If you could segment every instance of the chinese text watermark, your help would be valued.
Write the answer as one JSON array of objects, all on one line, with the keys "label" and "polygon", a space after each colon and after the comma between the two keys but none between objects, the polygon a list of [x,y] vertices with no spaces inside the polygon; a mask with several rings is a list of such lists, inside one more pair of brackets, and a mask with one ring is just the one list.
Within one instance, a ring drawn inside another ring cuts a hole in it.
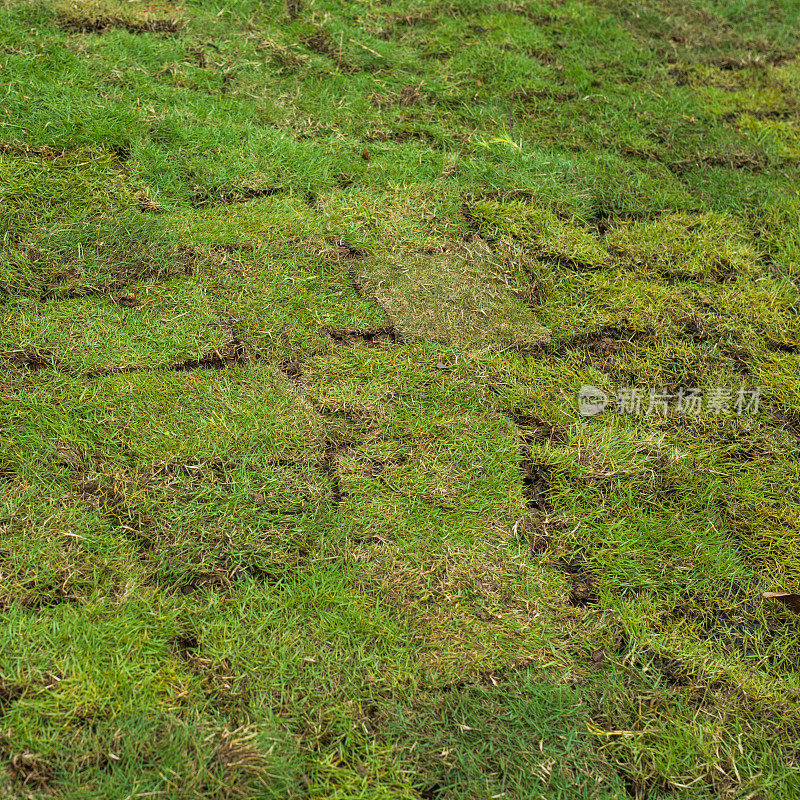
[{"label": "chinese text watermark", "polygon": [[740,414],[758,414],[761,388],[747,389],[743,387],[737,390],[715,387],[705,390],[682,387],[672,393],[653,388],[643,389],[633,386],[623,387],[612,395],[592,385],[582,385],[578,393],[578,409],[581,416],[595,416],[611,406],[615,413],[626,415],[666,415],[670,412],[687,415],[735,413]]}]

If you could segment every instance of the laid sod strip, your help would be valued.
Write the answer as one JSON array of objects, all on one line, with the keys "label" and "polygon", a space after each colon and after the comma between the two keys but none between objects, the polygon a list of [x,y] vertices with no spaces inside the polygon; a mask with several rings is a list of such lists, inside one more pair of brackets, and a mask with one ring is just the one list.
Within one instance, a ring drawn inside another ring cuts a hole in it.
[{"label": "laid sod strip", "polygon": [[0,126],[0,796],[72,800],[235,798],[610,800],[800,799],[800,616],[769,592],[800,592],[800,332],[797,282],[800,262],[800,3],[647,0],[353,3],[336,0],[197,0],[193,3],[0,1],[0,61],[5,81]]}]

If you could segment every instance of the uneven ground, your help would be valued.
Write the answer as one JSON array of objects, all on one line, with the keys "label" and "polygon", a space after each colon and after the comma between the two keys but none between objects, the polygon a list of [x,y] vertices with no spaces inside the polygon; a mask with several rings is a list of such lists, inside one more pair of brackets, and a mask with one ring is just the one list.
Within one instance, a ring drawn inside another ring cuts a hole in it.
[{"label": "uneven ground", "polygon": [[[186,3],[0,1],[0,314],[0,475],[3,485],[0,519],[0,795],[12,798],[509,798],[800,798],[800,624],[761,592],[800,586],[800,377],[797,279],[800,275],[800,2],[757,0],[542,0],[287,0],[191,0]],[[613,394],[627,385],[663,391],[763,388],[758,413],[577,414],[577,389],[587,382]]]}]

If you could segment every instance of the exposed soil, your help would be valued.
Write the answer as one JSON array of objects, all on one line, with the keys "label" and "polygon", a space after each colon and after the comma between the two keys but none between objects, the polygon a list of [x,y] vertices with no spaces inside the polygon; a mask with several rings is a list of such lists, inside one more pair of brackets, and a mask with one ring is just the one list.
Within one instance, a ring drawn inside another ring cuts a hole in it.
[{"label": "exposed soil", "polygon": [[739,170],[756,173],[762,172],[770,167],[769,159],[762,155],[744,152],[727,156],[713,154],[705,154],[675,162],[664,162],[669,170],[679,175],[691,170],[715,167]]},{"label": "exposed soil", "polygon": [[524,441],[547,441],[553,444],[565,444],[569,439],[569,430],[564,426],[543,420],[537,416],[523,411],[508,411],[504,414],[519,428]]},{"label": "exposed soil", "polygon": [[279,369],[286,378],[292,381],[298,381],[302,376],[303,369],[302,363],[299,359],[289,359],[284,361],[279,365]]},{"label": "exposed soil", "polygon": [[341,504],[345,494],[342,486],[338,463],[339,457],[352,449],[357,443],[351,439],[343,441],[328,441],[325,445],[318,467],[328,476],[330,483],[330,502],[333,507],[337,507]]},{"label": "exposed soil", "polygon": [[171,640],[170,644],[177,654],[184,658],[190,657],[199,647],[199,640],[196,634],[190,633],[180,635]]},{"label": "exposed soil", "polygon": [[616,354],[621,346],[650,338],[652,333],[626,328],[607,326],[597,330],[576,335],[556,343],[549,349],[547,354],[561,356],[570,351],[584,351],[589,355],[601,359],[606,359]]},{"label": "exposed soil", "polygon": [[9,366],[23,368],[33,371],[48,369],[58,370],[61,369],[61,362],[57,355],[48,350],[22,349],[24,350],[16,350],[0,352],[0,360],[5,361]]},{"label": "exposed soil", "polygon": [[793,354],[797,353],[800,346],[795,342],[777,341],[766,337],[764,341],[765,345],[770,352],[777,352]]},{"label": "exposed soil", "polygon": [[19,753],[5,752],[5,747],[0,747],[0,753],[6,758],[8,770],[16,782],[31,789],[45,789],[52,779],[54,770],[51,764],[38,754],[26,751]]},{"label": "exposed soil", "polygon": [[0,678],[0,720],[15,702],[25,695],[26,689],[23,685],[14,683],[4,678]]},{"label": "exposed soil", "polygon": [[527,446],[524,446],[521,465],[523,473],[522,482],[522,492],[526,505],[529,510],[549,513],[552,509],[547,496],[549,491],[551,468],[546,464],[532,460],[529,454]]},{"label": "exposed soil", "polygon": [[[35,610],[51,608],[65,604],[76,604],[84,602],[86,598],[75,590],[74,579],[74,573],[68,568],[57,569],[55,574],[45,580],[40,580],[38,576],[31,576],[27,578],[23,575],[15,575],[13,595],[0,590],[0,611],[4,612],[15,606]],[[3,570],[5,574],[11,576],[14,569],[9,565],[4,565]]]},{"label": "exposed soil", "polygon": [[294,21],[298,19],[303,9],[303,4],[302,0],[285,0],[287,16],[290,21]]},{"label": "exposed soil", "polygon": [[572,585],[569,600],[570,604],[576,607],[585,607],[598,604],[600,600],[596,590],[596,580],[590,571],[580,562],[573,560],[562,560],[559,565]]},{"label": "exposed soil", "polygon": [[198,369],[214,369],[219,370],[228,368],[236,365],[249,363],[250,359],[242,342],[234,336],[219,349],[213,349],[205,355],[198,359],[190,359],[170,365],[170,369],[174,371],[188,371]]},{"label": "exposed soil", "polygon": [[62,28],[69,31],[84,33],[103,33],[111,29],[120,28],[134,34],[153,33],[178,33],[182,27],[182,23],[175,19],[162,18],[138,20],[111,15],[84,15],[71,11],[59,14],[59,21]]},{"label": "exposed soil", "polygon": [[394,327],[390,325],[371,329],[361,329],[339,330],[326,326],[321,332],[331,337],[335,341],[350,346],[359,345],[382,348],[396,342],[396,335]]},{"label": "exposed soil", "polygon": [[288,188],[281,186],[257,187],[244,186],[234,188],[222,187],[204,191],[194,195],[191,199],[192,205],[198,208],[215,205],[223,205],[248,201],[259,198],[285,194],[289,192]]},{"label": "exposed soil", "polygon": [[2,142],[0,145],[0,154],[4,154],[27,157],[35,157],[47,160],[53,160],[62,157],[66,154],[66,150],[57,149],[46,146],[29,145],[24,143]]},{"label": "exposed soil", "polygon": [[365,251],[353,245],[345,239],[341,238],[326,239],[326,242],[333,248],[336,255],[345,260],[356,260],[362,258],[366,255]]},{"label": "exposed soil", "polygon": [[681,331],[694,341],[699,342],[707,338],[706,326],[701,317],[696,315],[682,320],[678,323]]}]

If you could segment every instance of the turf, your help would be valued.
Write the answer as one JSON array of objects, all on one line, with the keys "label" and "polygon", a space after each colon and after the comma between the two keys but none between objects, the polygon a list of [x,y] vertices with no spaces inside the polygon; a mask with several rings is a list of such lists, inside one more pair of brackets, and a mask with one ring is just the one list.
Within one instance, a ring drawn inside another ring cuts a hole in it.
[{"label": "turf", "polygon": [[[329,798],[337,800],[800,798],[800,629],[796,616],[761,593],[800,588],[800,302],[800,73],[797,0],[598,0],[383,0],[196,0],[186,3],[3,0],[0,4],[0,63],[6,78],[0,110],[0,614],[0,794],[10,798]],[[631,387],[643,393],[639,413],[623,413],[623,396],[596,416],[580,416],[577,391],[585,384],[615,397]],[[700,409],[662,408],[659,396],[689,396],[691,388],[716,401]],[[758,409],[740,402],[758,389]]]}]

